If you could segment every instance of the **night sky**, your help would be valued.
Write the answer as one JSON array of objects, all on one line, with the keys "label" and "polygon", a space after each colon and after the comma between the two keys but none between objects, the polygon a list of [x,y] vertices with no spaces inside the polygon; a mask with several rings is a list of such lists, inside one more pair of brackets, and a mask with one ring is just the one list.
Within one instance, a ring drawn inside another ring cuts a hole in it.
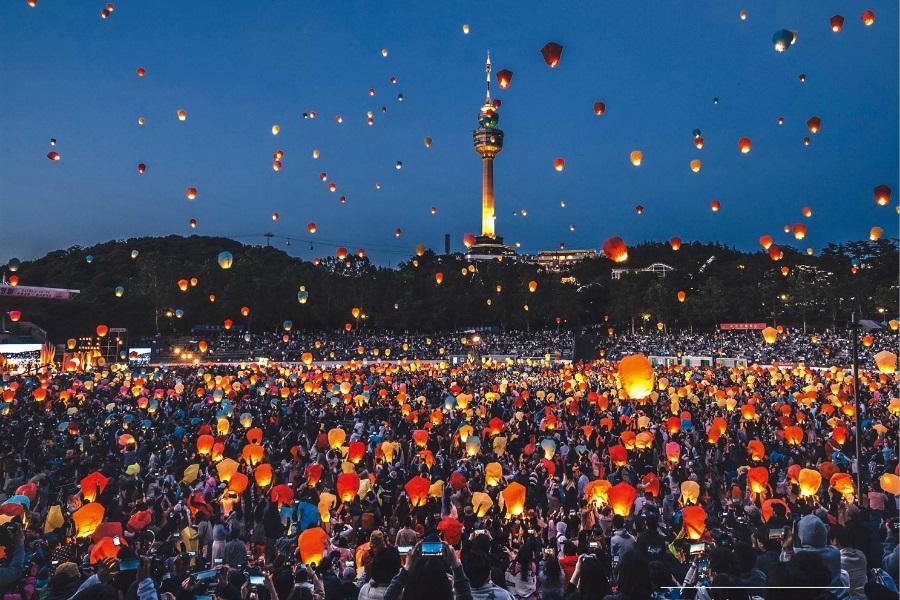
[{"label": "night sky", "polygon": [[[494,68],[514,71],[511,88],[497,91],[506,146],[495,162],[497,232],[526,251],[558,248],[598,248],[613,234],[631,243],[680,237],[756,249],[759,235],[817,250],[830,241],[865,239],[874,224],[897,236],[898,154],[898,7],[897,0],[781,2],[463,2],[433,3],[253,1],[119,1],[106,21],[99,17],[105,3],[91,0],[39,0],[35,9],[23,0],[0,3],[0,260],[33,258],[53,249],[145,235],[184,234],[226,235],[247,243],[262,243],[262,232],[297,238],[286,251],[308,259],[333,254],[336,244],[363,249],[379,264],[394,264],[412,254],[418,242],[440,251],[445,231],[458,251],[466,232],[480,233],[480,160],[470,138],[484,94],[483,58],[490,47]],[[771,36],[779,29],[798,30],[798,41],[786,53],[775,53]],[[539,49],[550,40],[564,45],[562,60],[554,70],[544,63]],[[894,189],[891,207],[877,207],[871,189],[881,183]],[[796,243],[781,228],[801,221],[810,228],[806,240]],[[845,16],[843,31],[833,34],[828,21],[834,13]],[[817,136],[807,132],[806,120],[816,114],[823,123]],[[867,7],[876,13],[875,25],[864,27],[859,14]],[[272,171],[272,154],[284,151],[282,171]],[[738,138],[752,138],[750,154],[738,152]],[[635,148],[645,155],[638,169],[628,159]],[[703,150],[694,148],[692,130],[702,130]],[[322,171],[338,186],[333,194],[318,176]],[[566,159],[564,172],[553,171],[555,157]],[[188,186],[199,188],[196,201],[184,197]],[[592,111],[597,100],[607,105],[602,117]],[[689,169],[691,159],[703,160],[699,174]],[[59,163],[46,159],[51,149],[61,154]],[[712,198],[722,202],[718,214],[709,209]],[[319,229],[312,237],[305,230],[311,220]],[[804,205],[813,208],[812,219],[800,215]]]}]

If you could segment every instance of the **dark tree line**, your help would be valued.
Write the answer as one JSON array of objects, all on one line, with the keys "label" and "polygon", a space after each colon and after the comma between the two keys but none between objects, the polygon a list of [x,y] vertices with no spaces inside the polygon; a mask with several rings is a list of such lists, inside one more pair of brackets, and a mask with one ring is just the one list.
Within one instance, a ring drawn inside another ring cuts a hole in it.
[{"label": "dark tree line", "polygon": [[[98,323],[128,328],[133,335],[185,333],[197,324],[220,325],[226,319],[255,330],[275,330],[287,319],[301,329],[338,329],[351,322],[356,327],[430,331],[489,325],[519,329],[598,324],[653,327],[660,321],[670,328],[709,328],[726,321],[769,321],[820,328],[842,325],[854,310],[863,318],[890,319],[898,315],[898,240],[831,244],[814,257],[784,246],[784,259],[775,263],[763,252],[747,253],[717,244],[685,243],[677,253],[666,243],[649,242],[629,249],[629,261],[619,266],[602,257],[586,260],[563,273],[544,271],[533,264],[511,261],[469,264],[461,255],[438,256],[432,252],[405,260],[395,270],[377,266],[365,258],[325,258],[318,264],[294,258],[272,247],[248,246],[223,238],[169,236],[137,239],[55,251],[39,259],[22,263],[17,273],[22,284],[81,289],[76,299],[67,303],[4,299],[1,310],[21,309],[23,319],[41,325],[55,338],[91,333]],[[611,278],[612,267],[640,268],[659,261],[675,268],[663,278],[651,273],[624,274],[618,281]],[[235,255],[232,269],[220,269],[215,256],[224,249]],[[177,280],[197,278],[197,285],[180,292]],[[310,293],[305,305],[297,300],[301,285]],[[117,285],[126,288],[122,298],[114,296]],[[353,306],[362,309],[359,320],[351,315]],[[240,315],[242,305],[251,308],[248,318]],[[537,281],[537,291],[529,292],[529,281]],[[678,302],[678,291],[685,291],[685,302]],[[438,271],[444,275],[441,285],[435,281]]]}]

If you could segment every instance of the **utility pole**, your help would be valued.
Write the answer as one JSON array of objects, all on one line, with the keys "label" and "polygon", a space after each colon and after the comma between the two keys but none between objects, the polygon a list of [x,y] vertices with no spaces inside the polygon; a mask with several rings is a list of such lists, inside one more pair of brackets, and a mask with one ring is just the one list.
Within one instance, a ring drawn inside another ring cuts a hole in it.
[{"label": "utility pole", "polygon": [[270,233],[266,233],[262,236],[266,238],[266,247],[270,247],[271,245],[271,240],[274,236],[274,234],[269,232]]}]

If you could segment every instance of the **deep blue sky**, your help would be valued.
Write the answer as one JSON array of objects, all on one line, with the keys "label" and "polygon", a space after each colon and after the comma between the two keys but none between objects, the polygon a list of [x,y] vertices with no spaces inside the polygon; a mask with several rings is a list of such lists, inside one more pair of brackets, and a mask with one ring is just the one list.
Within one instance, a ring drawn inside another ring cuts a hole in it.
[{"label": "deep blue sky", "polygon": [[[788,244],[782,225],[804,221],[810,230],[803,247],[866,237],[873,224],[896,236],[898,180],[898,6],[896,0],[789,2],[460,2],[434,3],[251,1],[119,1],[108,21],[98,18],[104,1],[40,0],[34,10],[23,0],[7,0],[0,5],[0,259],[35,257],[53,249],[143,235],[188,234],[191,216],[201,223],[194,233],[235,236],[267,231],[306,239],[306,222],[318,223],[316,238],[364,248],[377,261],[396,263],[421,243],[440,250],[444,232],[451,233],[454,247],[480,226],[480,164],[470,139],[482,98],[484,49],[490,47],[495,67],[514,71],[511,89],[499,92],[506,145],[495,165],[498,233],[528,249],[598,247],[613,234],[631,244],[650,239],[717,240],[751,250],[764,232]],[[782,55],[772,50],[772,34],[782,28],[799,30],[798,42]],[[550,70],[538,50],[551,39],[565,46],[560,66]],[[334,246],[294,244],[286,250],[306,258],[333,253]],[[871,189],[882,182],[894,189],[891,208],[876,207]],[[807,118],[820,115],[823,130],[804,148]],[[838,12],[847,18],[842,33],[831,32],[828,19]],[[865,7],[876,11],[876,24],[864,28],[858,16]],[[742,135],[752,138],[752,153],[741,156],[736,143]],[[627,155],[635,148],[644,151],[644,165],[632,168]],[[57,138],[61,162],[47,161],[50,138]],[[284,150],[283,170],[271,170],[272,152]],[[339,185],[334,194],[318,178],[323,170]],[[696,151],[690,132],[702,129],[705,147]],[[189,203],[183,192],[188,185],[200,188],[197,200]],[[606,103],[606,115],[593,115],[595,99]],[[699,175],[687,167],[694,157],[704,161]],[[566,158],[564,173],[551,168],[556,156]],[[723,204],[719,214],[708,209],[713,197]],[[375,110],[375,126],[366,126],[367,110]],[[815,211],[810,220],[799,214],[805,204]],[[303,111],[316,110],[317,120],[302,120]],[[179,107],[189,112],[185,123],[175,118]],[[139,65],[148,69],[143,80],[134,75]],[[135,171],[140,161],[149,167],[143,176]]]}]

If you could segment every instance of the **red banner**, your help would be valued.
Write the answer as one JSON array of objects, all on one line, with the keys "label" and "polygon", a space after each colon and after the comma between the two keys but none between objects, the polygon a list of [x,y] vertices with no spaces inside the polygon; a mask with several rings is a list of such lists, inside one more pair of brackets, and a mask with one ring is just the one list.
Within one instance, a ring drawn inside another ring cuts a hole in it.
[{"label": "red banner", "polygon": [[765,329],[767,323],[721,323],[719,326],[720,330],[760,330]]}]

